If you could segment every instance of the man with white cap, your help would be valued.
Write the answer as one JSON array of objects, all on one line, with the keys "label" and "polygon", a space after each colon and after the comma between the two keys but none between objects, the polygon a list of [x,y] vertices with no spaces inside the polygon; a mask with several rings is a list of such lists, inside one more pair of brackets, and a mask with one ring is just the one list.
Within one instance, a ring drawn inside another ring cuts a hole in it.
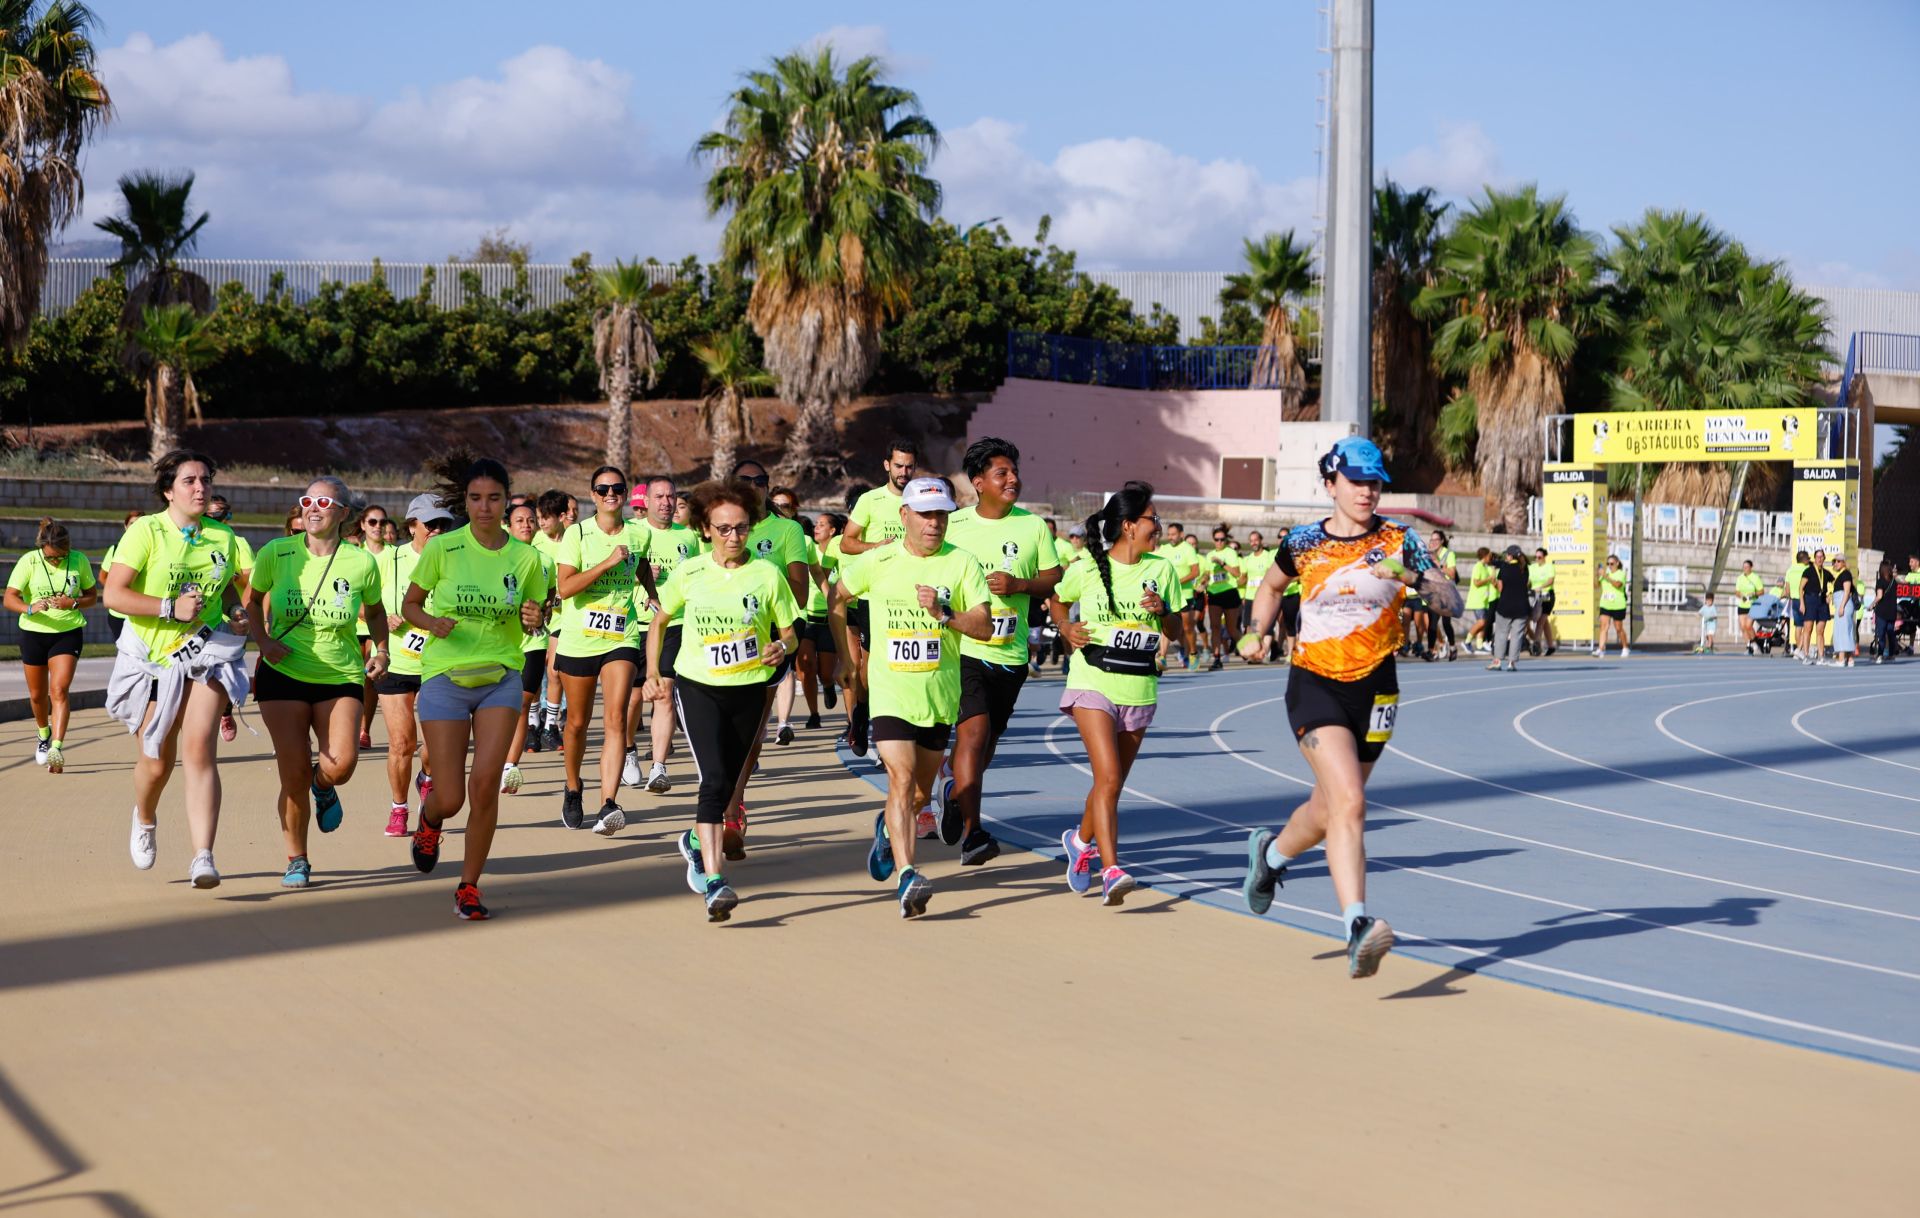
[{"label": "man with white cap", "polygon": [[872,878],[883,883],[898,870],[897,893],[903,918],[925,913],[932,887],[914,864],[916,813],[926,803],[959,715],[961,693],[959,635],[983,642],[992,639],[989,591],[976,558],[945,541],[949,515],[957,507],[943,479],[924,477],[909,481],[902,496],[900,540],[843,564],[832,602],[829,623],[838,643],[846,649],[847,607],[857,598],[869,601],[871,646],[864,674],[847,667],[842,678],[851,695],[863,696],[869,704],[871,740],[888,775],[885,810],[877,816],[867,867]]},{"label": "man with white cap", "polygon": [[[422,659],[428,635],[405,621],[400,610],[418,559],[429,538],[455,526],[455,519],[433,494],[419,494],[410,501],[405,522],[410,542],[387,546],[378,557],[383,603],[393,644],[390,668],[375,684],[388,739],[387,763],[391,808],[386,836],[409,837],[409,808],[407,792],[413,757],[420,739],[414,706],[421,685]],[[423,802],[432,782],[429,772],[429,758],[421,748],[421,773],[417,785]]]}]

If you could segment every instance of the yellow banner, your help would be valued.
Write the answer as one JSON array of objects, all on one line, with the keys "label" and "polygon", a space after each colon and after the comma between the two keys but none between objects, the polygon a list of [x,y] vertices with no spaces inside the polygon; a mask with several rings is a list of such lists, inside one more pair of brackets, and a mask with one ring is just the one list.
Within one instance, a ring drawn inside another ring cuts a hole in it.
[{"label": "yellow banner", "polygon": [[1858,564],[1859,464],[1839,461],[1797,464],[1792,474],[1793,549],[1811,554],[1816,550],[1825,550],[1829,558],[1843,553],[1851,564]]},{"label": "yellow banner", "polygon": [[1574,414],[1574,460],[1596,463],[1654,461],[1810,460],[1819,457],[1818,412],[1812,408],[1739,411],[1700,411],[1686,410]]},{"label": "yellow banner", "polygon": [[1597,572],[1604,561],[1606,544],[1607,486],[1603,469],[1550,464],[1543,471],[1542,510],[1543,543],[1553,567],[1554,627],[1562,642],[1589,642],[1595,637]]}]

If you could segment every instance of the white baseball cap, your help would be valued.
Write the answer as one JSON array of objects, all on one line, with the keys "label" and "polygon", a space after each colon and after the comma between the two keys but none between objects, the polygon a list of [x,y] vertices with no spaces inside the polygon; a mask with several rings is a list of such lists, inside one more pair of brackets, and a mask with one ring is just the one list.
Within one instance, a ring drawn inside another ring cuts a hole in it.
[{"label": "white baseball cap", "polygon": [[956,511],[956,505],[943,480],[933,477],[922,477],[909,482],[902,495],[904,506],[917,512]]}]

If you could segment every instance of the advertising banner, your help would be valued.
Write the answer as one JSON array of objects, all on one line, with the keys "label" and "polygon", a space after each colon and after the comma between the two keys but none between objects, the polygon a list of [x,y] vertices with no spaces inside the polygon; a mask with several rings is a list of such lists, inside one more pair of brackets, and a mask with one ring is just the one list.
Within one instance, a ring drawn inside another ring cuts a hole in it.
[{"label": "advertising banner", "polygon": [[1859,467],[1857,463],[1838,461],[1798,463],[1792,473],[1793,549],[1806,551],[1825,550],[1829,556],[1839,553],[1846,556],[1850,564],[1858,564]]},{"label": "advertising banner", "polygon": [[1597,574],[1606,554],[1607,488],[1605,469],[1550,463],[1544,467],[1542,485],[1543,543],[1554,569],[1554,627],[1562,643],[1592,642],[1596,631]]},{"label": "advertising banner", "polygon": [[1737,411],[1672,410],[1668,411],[1574,414],[1573,459],[1594,464],[1643,462],[1770,460],[1802,461],[1819,458],[1824,450],[1819,433],[1819,411],[1810,408]]}]

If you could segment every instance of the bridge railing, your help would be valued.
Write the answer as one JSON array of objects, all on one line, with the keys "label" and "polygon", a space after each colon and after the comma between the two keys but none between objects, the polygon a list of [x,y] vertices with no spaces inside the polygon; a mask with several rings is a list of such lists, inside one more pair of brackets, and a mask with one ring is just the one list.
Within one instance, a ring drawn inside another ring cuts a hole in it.
[{"label": "bridge railing", "polygon": [[1257,346],[1223,346],[1199,347],[1132,344],[1014,331],[1007,340],[1007,376],[1012,377],[1134,389],[1224,389],[1279,388],[1280,364],[1273,348]]}]

